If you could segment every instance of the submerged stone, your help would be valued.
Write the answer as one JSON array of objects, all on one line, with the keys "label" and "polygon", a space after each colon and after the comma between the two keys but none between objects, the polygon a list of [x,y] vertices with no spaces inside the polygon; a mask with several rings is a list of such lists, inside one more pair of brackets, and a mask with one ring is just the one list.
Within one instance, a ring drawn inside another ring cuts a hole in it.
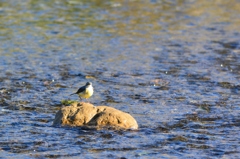
[{"label": "submerged stone", "polygon": [[73,103],[69,106],[64,107],[62,108],[56,113],[55,118],[53,124],[55,126],[59,125],[68,126],[93,126],[102,127],[106,126],[117,127],[127,129],[138,129],[138,125],[135,119],[129,114],[108,106],[95,106],[89,103],[79,103],[75,102],[77,103]]}]

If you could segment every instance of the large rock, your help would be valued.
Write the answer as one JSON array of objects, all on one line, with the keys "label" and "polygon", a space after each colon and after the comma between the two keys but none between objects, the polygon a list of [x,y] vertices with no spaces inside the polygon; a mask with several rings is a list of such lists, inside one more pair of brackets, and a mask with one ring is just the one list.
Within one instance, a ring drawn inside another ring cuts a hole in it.
[{"label": "large rock", "polygon": [[103,106],[95,106],[89,103],[74,103],[70,106],[67,106],[60,109],[57,113],[55,117],[55,119],[53,123],[54,126],[58,125],[79,126],[95,126],[100,127],[105,126],[109,126],[127,129],[138,129],[138,125],[135,119],[129,114],[116,109],[111,107]]}]

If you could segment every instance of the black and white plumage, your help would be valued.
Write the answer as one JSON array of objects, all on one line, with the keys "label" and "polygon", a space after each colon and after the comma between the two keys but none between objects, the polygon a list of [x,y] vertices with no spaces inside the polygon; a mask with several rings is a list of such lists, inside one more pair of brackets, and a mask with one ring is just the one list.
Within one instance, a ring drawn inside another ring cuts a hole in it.
[{"label": "black and white plumage", "polygon": [[89,98],[93,95],[94,89],[93,91],[92,83],[91,82],[87,82],[85,86],[80,87],[76,93],[70,94],[71,95],[77,94],[78,95],[80,99],[85,98],[85,99]]}]

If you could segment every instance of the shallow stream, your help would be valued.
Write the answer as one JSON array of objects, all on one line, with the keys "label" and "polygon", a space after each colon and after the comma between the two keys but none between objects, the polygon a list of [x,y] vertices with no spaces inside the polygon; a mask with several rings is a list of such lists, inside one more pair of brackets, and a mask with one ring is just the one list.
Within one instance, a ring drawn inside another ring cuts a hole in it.
[{"label": "shallow stream", "polygon": [[[54,0],[50,1],[30,0],[9,0],[0,2],[0,154],[0,158],[202,158],[238,158],[240,154],[240,98],[240,2],[236,0],[200,1],[194,0],[188,1],[180,0],[122,1],[118,0],[102,1],[98,0],[82,1],[75,0],[65,1]],[[93,105],[107,105],[131,114],[137,121],[140,129],[136,131],[110,130],[87,130],[76,127],[53,127],[52,124],[55,114],[61,107],[60,101],[65,99],[78,100],[78,96],[68,96],[88,81],[92,82],[95,92],[89,100]]]}]

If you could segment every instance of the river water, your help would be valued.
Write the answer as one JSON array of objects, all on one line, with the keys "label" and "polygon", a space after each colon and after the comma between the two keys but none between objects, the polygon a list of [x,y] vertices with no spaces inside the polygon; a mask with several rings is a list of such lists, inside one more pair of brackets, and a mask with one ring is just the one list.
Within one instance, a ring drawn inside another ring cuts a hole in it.
[{"label": "river water", "polygon": [[[65,1],[54,0],[50,1],[30,0],[9,0],[0,2],[0,158],[172,158],[238,158],[240,154],[240,102],[239,98],[240,84],[240,2],[236,0],[201,1],[193,0],[188,1],[180,0],[122,1],[118,0],[102,1],[98,0],[82,1],[75,0]],[[78,100],[77,96],[68,96],[88,81],[92,82],[95,92],[89,100],[93,105],[107,105],[131,114],[137,121],[139,125],[139,130],[88,130],[76,127],[53,127],[52,123],[56,112],[61,108],[61,100],[69,99]]]}]

